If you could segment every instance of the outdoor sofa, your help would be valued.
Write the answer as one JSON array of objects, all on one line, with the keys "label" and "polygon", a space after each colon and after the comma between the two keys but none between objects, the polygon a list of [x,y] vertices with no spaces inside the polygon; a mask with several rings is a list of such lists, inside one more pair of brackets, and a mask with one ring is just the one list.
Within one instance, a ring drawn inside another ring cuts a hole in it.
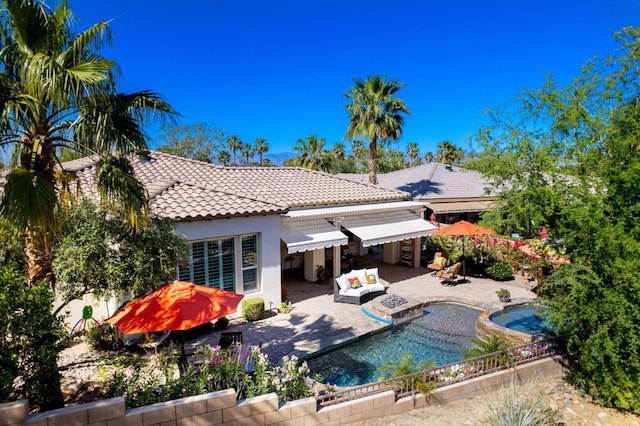
[{"label": "outdoor sofa", "polygon": [[338,302],[354,304],[361,304],[371,300],[379,295],[384,294],[386,290],[385,286],[381,283],[378,273],[378,268],[363,269],[353,270],[348,273],[341,275],[334,280],[334,302]]}]

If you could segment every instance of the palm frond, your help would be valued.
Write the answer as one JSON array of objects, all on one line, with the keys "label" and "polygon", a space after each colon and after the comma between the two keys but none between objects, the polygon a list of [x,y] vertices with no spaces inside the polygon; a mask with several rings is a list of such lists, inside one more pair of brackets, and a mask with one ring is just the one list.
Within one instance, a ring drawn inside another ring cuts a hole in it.
[{"label": "palm frond", "polygon": [[148,218],[148,209],[146,192],[144,187],[134,176],[133,168],[129,161],[123,156],[108,156],[99,162],[97,169],[97,183],[103,202],[116,211],[122,214],[123,218],[133,229],[137,230],[141,228]]},{"label": "palm frond", "polygon": [[19,233],[23,232],[28,226],[50,231],[54,229],[54,212],[57,201],[54,185],[36,172],[20,167],[15,167],[6,177],[3,196],[0,202],[0,216],[5,223],[10,224]]}]

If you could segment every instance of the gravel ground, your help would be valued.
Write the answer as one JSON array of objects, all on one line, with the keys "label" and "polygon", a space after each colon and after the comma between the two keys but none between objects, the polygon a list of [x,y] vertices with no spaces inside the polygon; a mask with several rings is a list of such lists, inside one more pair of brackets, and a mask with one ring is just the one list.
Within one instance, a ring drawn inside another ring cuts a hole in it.
[{"label": "gravel ground", "polygon": [[[536,383],[517,385],[518,395],[535,395],[540,391],[550,407],[560,412],[560,421],[565,425],[624,426],[640,426],[640,416],[602,407],[592,402],[589,397],[581,395],[560,376],[553,376],[547,378],[539,379]],[[408,426],[424,424],[436,424],[440,426],[477,425],[481,415],[487,411],[487,402],[500,401],[500,391],[494,391],[462,400],[439,405],[432,405],[403,414],[370,420],[365,423],[357,423],[353,425],[394,426]],[[60,355],[58,364],[62,375],[63,390],[68,404],[81,403],[103,398],[103,388],[96,363],[105,353],[90,350],[85,343],[79,343],[63,351]]]}]

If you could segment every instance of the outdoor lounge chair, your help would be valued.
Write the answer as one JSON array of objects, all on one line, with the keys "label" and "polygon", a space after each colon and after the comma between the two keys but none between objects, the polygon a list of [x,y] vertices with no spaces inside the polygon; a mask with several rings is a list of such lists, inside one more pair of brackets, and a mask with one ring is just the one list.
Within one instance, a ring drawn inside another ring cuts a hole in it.
[{"label": "outdoor lounge chair", "polygon": [[440,271],[436,272],[436,276],[440,278],[442,285],[455,285],[454,279],[456,278],[459,271],[462,266],[462,262],[457,262],[450,267]]},{"label": "outdoor lounge chair", "polygon": [[427,267],[429,270],[434,271],[434,275],[437,271],[443,270],[442,269],[446,268],[448,261],[448,256],[446,253],[440,252],[436,252],[433,260],[432,263],[428,264]]}]

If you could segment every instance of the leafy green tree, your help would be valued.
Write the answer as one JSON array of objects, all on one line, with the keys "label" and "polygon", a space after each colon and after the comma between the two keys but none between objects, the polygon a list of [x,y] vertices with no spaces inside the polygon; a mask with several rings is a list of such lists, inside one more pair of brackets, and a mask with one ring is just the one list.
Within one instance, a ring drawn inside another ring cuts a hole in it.
[{"label": "leafy green tree", "polygon": [[176,278],[176,267],[184,264],[188,258],[188,251],[185,239],[176,233],[170,220],[153,217],[148,225],[138,233],[134,234],[128,231],[117,218],[111,217],[108,212],[86,201],[71,209],[64,224],[60,239],[56,245],[56,258],[53,265],[54,271],[58,279],[57,290],[62,304],[55,309],[56,313],[61,311],[69,302],[91,294],[98,298],[114,297],[124,291],[135,297],[145,294]]},{"label": "leafy green tree", "polygon": [[141,125],[150,116],[166,117],[174,111],[157,95],[148,91],[126,94],[118,93],[115,83],[117,64],[101,56],[97,50],[110,40],[109,22],[102,21],[77,35],[69,25],[73,16],[65,1],[51,12],[42,2],[5,0],[3,4],[0,66],[2,73],[0,80],[0,146],[11,146],[14,151],[11,171],[6,177],[0,209],[0,216],[24,242],[25,260],[29,283],[34,286],[43,279],[53,283],[51,268],[53,253],[51,248],[57,203],[55,170],[57,149],[64,148],[85,154],[97,154],[105,159],[99,163],[96,177],[105,201],[118,202],[126,206],[126,218],[135,226],[147,210],[143,188],[133,177],[129,163],[121,154],[147,148]]},{"label": "leafy green tree", "polygon": [[232,135],[226,138],[226,147],[231,151],[233,160],[232,165],[237,165],[236,158],[236,153],[237,151],[242,149],[243,144],[239,137],[236,135]]},{"label": "leafy green tree", "polygon": [[218,129],[213,124],[201,123],[197,123],[192,125],[180,125],[174,124],[163,127],[163,134],[159,136],[163,143],[158,149],[158,151],[171,154],[182,157],[212,163],[216,157],[216,153],[224,142],[224,132]]},{"label": "leafy green tree", "polygon": [[562,237],[572,264],[563,266],[546,278],[538,293],[549,306],[548,319],[566,339],[573,360],[570,377],[579,387],[605,405],[640,413],[640,202],[640,187],[636,184],[640,167],[640,97],[640,28],[626,27],[614,35],[621,45],[616,54],[602,60],[595,58],[585,65],[581,74],[565,87],[557,87],[551,76],[541,89],[524,92],[520,100],[518,115],[506,110],[492,111],[493,125],[480,129],[476,137],[483,149],[473,164],[502,190],[499,202],[502,207],[482,215],[497,230],[523,229],[526,236],[535,236],[544,225],[553,239]]},{"label": "leafy green tree", "polygon": [[368,158],[369,184],[377,184],[377,144],[392,141],[397,141],[401,137],[405,114],[410,114],[410,110],[400,98],[396,97],[397,92],[405,86],[396,80],[388,80],[380,75],[369,76],[364,80],[354,79],[355,86],[350,88],[344,95],[349,102],[346,107],[350,122],[344,138],[352,140],[359,137],[365,138],[369,143],[369,154]]},{"label": "leafy green tree", "polygon": [[264,166],[264,162],[263,159],[264,154],[268,152],[269,148],[269,144],[266,139],[262,138],[257,138],[259,139],[256,139],[254,148],[255,152],[259,155],[260,163],[260,167]]},{"label": "leafy green tree", "polygon": [[406,168],[406,159],[405,154],[401,151],[396,149],[388,148],[383,147],[385,146],[380,146],[378,150],[378,168],[379,172],[384,173],[388,173],[396,170],[400,170]]}]

